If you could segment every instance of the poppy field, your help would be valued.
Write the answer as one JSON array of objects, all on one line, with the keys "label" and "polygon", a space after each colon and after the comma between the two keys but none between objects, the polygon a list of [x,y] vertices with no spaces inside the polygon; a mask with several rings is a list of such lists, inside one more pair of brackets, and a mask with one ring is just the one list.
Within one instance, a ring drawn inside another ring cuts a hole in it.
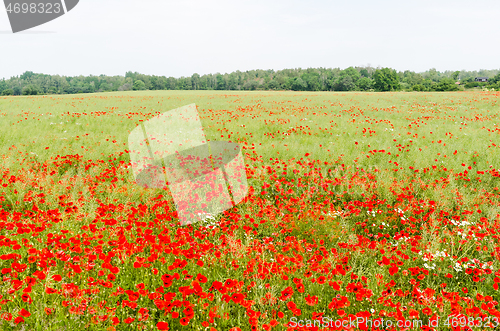
[{"label": "poppy field", "polygon": [[[149,91],[60,96],[0,97],[0,330],[234,330],[492,330],[500,326],[500,121],[499,92],[397,93],[182,91]],[[127,141],[129,133],[142,122],[161,113],[195,102],[208,140],[236,142],[242,147],[249,192],[238,206],[194,224],[181,226],[169,191],[138,186],[132,175]]]}]

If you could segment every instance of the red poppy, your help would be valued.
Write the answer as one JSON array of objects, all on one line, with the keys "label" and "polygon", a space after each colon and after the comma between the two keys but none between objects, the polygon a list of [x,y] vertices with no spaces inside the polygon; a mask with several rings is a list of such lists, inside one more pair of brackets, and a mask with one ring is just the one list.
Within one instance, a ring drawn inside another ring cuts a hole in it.
[{"label": "red poppy", "polygon": [[198,272],[197,279],[200,283],[206,283],[208,281],[207,277],[206,277],[203,275],[199,273]]},{"label": "red poppy", "polygon": [[32,299],[28,293],[24,293],[21,297],[23,301],[29,303],[27,304],[31,304],[33,300]]},{"label": "red poppy", "polygon": [[24,317],[28,317],[32,314],[31,313],[23,308],[19,311],[19,315]]},{"label": "red poppy", "polygon": [[432,310],[428,307],[424,307],[426,308],[422,309],[422,313],[426,315],[430,315],[429,316],[432,314]]},{"label": "red poppy", "polygon": [[156,326],[158,330],[169,330],[170,328],[169,329],[169,324],[166,322],[161,321],[159,322],[158,322]]},{"label": "red poppy", "polygon": [[294,292],[292,288],[290,287],[288,287],[282,291],[281,294],[280,300],[285,301],[290,298],[293,294]]},{"label": "red poppy", "polygon": [[5,312],[4,313],[3,312],[1,316],[4,320],[8,321],[11,321],[12,319],[12,314]]},{"label": "red poppy", "polygon": [[394,265],[390,267],[389,270],[390,275],[393,275],[397,273],[399,269],[397,266]]},{"label": "red poppy", "polygon": [[243,294],[239,293],[236,293],[232,295],[231,298],[234,302],[238,304],[239,303],[243,300],[244,300],[245,296]]}]

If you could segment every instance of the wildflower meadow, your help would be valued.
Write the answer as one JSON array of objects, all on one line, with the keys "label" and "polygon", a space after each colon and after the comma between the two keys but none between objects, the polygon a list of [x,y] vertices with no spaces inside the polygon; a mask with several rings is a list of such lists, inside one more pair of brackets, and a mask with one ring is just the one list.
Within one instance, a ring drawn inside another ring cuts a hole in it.
[{"label": "wildflower meadow", "polygon": [[[377,93],[226,91],[142,91],[92,94],[0,97],[0,330],[205,330],[209,331],[284,330],[491,330],[499,327],[500,241],[500,92],[397,92]],[[237,205],[219,214],[208,215],[203,222],[181,225],[169,190],[138,186],[133,178],[127,141],[131,131],[145,121],[164,112],[195,102],[208,141],[234,142],[241,146],[249,194]]]}]

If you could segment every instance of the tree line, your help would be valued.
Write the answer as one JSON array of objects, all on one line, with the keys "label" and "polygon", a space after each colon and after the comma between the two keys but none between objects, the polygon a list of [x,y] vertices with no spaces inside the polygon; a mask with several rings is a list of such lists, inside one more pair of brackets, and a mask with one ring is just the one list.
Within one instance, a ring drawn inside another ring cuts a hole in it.
[{"label": "tree line", "polygon": [[[239,71],[223,74],[219,73],[202,75],[196,73],[189,77],[182,77],[178,78],[143,74],[136,72],[126,72],[125,76],[66,76],[42,74],[28,71],[18,76],[0,80],[0,95],[27,95],[68,94],[139,90],[281,90],[304,91],[455,91],[463,89],[476,88],[500,89],[500,70],[460,71],[448,71],[440,72],[435,69],[420,73],[407,70],[399,72],[390,68],[375,68],[369,67],[350,67],[342,70],[338,68],[320,68],[272,70],[261,70]],[[488,82],[476,82],[475,77],[488,77]]]}]

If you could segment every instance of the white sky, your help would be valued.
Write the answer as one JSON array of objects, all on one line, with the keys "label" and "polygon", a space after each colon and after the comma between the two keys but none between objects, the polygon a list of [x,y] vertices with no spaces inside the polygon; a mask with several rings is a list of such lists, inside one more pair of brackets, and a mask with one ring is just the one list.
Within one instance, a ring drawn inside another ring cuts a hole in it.
[{"label": "white sky", "polygon": [[500,0],[354,0],[350,1],[290,0],[134,0],[80,0],[79,4],[64,16],[25,32],[12,34],[5,8],[0,2],[0,77],[9,78],[28,70],[40,73],[66,75],[124,75],[126,71],[136,71],[146,74],[179,77],[193,74],[224,73],[238,70],[322,67],[329,68],[372,65],[419,72],[434,68],[440,71],[459,70],[500,69]]}]

